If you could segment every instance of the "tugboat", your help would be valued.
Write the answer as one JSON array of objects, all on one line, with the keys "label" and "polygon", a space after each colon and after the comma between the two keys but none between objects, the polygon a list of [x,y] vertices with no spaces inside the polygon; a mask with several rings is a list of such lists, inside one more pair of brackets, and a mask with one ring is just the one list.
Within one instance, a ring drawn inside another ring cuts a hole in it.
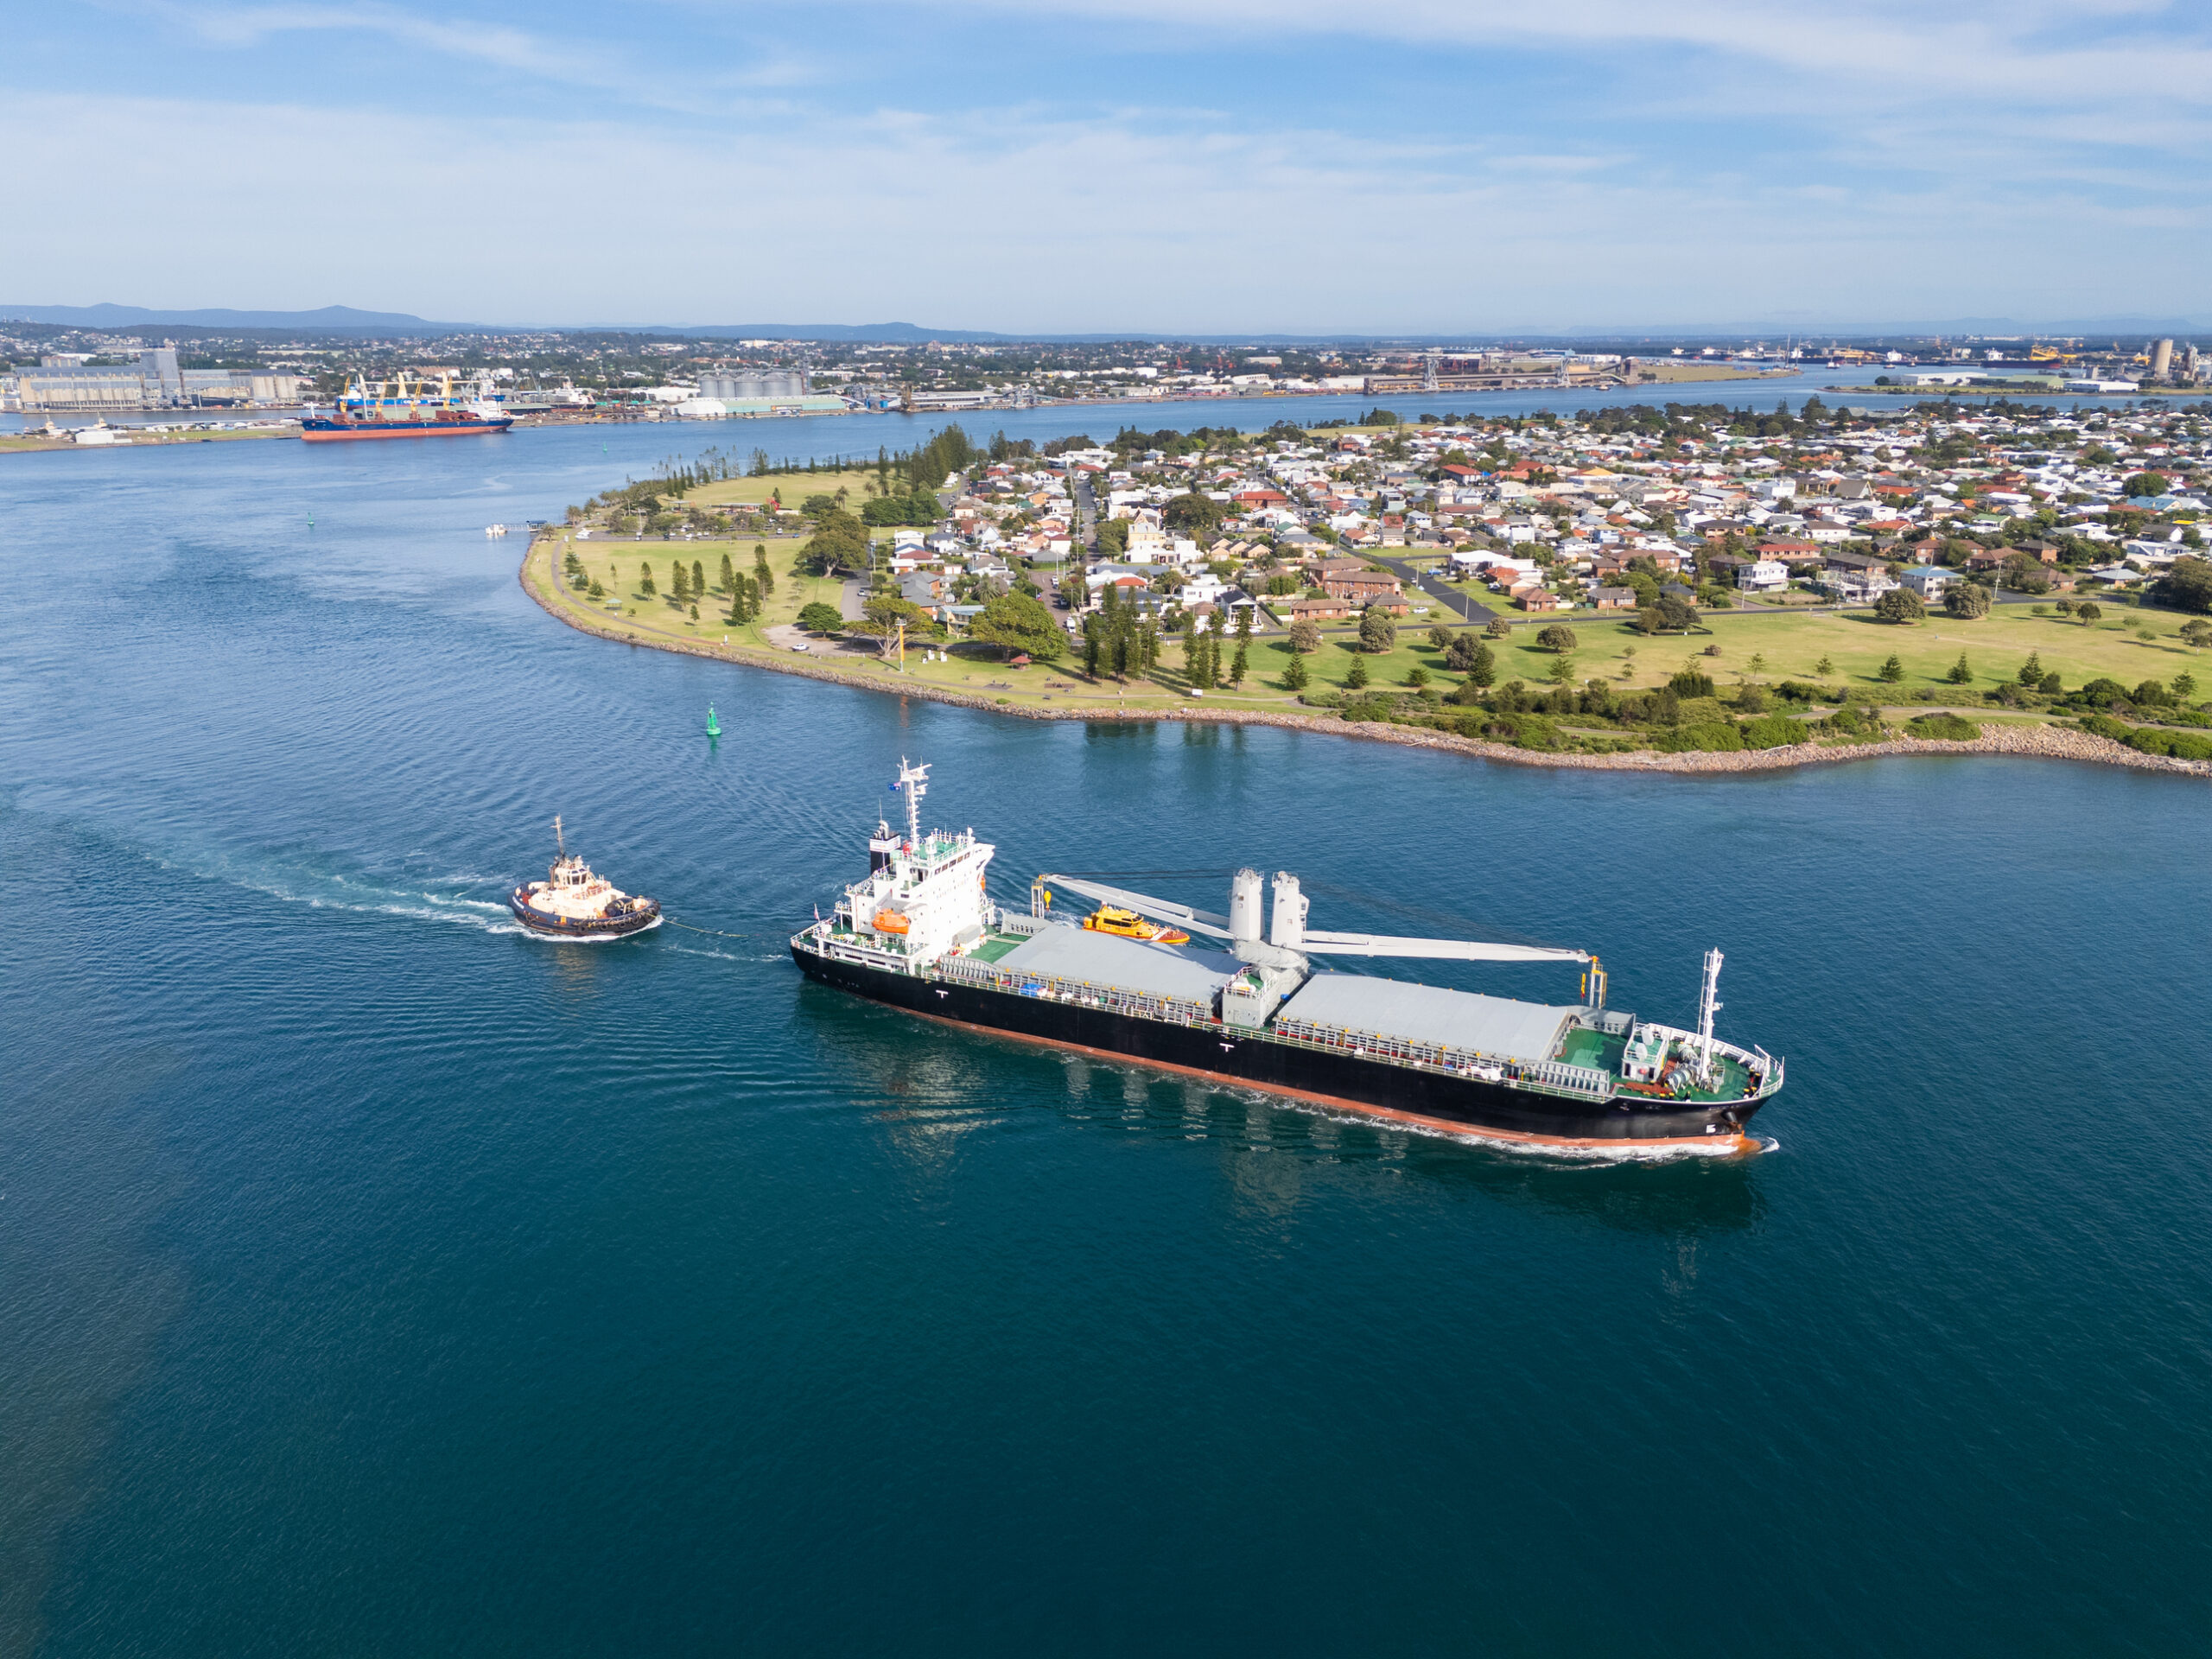
[{"label": "tugboat", "polygon": [[627,895],[595,874],[580,856],[566,855],[561,818],[556,817],[557,860],[549,868],[549,879],[517,888],[510,894],[510,909],[524,929],[544,937],[582,940],[624,938],[658,926],[663,918],[658,902],[647,897]]}]

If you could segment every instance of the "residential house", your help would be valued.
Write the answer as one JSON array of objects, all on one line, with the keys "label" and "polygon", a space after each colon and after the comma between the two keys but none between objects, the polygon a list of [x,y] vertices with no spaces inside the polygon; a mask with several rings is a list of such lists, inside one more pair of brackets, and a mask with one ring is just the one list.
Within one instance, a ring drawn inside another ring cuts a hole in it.
[{"label": "residential house", "polygon": [[1356,606],[1363,606],[1379,599],[1394,598],[1401,593],[1402,585],[1398,579],[1384,573],[1363,569],[1357,572],[1330,576],[1319,584],[1329,596],[1344,600]]}]

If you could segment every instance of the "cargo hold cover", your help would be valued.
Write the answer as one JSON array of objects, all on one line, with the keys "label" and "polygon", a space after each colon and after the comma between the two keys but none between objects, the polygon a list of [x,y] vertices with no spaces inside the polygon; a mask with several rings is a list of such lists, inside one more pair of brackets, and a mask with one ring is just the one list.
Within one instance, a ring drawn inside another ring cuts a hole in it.
[{"label": "cargo hold cover", "polygon": [[1452,1047],[1508,1059],[1534,1062],[1550,1058],[1577,1007],[1548,1006],[1368,976],[1317,972],[1281,1009],[1274,1023],[1294,1020],[1351,1032],[1393,1037],[1414,1045]]},{"label": "cargo hold cover", "polygon": [[1048,926],[992,964],[999,971],[1044,976],[1124,989],[1143,995],[1206,1004],[1239,965],[1224,953],[1198,951],[1130,939],[1064,925]]}]

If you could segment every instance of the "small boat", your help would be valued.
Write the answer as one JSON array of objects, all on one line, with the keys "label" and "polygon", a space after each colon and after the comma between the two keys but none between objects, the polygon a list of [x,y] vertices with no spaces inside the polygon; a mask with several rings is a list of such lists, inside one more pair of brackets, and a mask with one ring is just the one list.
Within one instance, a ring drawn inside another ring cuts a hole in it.
[{"label": "small boat", "polygon": [[1189,944],[1189,935],[1169,926],[1147,921],[1133,911],[1108,904],[1084,918],[1082,926],[1088,930],[1142,941],[1177,945]]},{"label": "small boat", "polygon": [[557,860],[550,867],[548,880],[518,887],[510,895],[510,911],[525,929],[542,937],[588,940],[623,938],[658,925],[663,918],[657,900],[626,893],[595,874],[580,856],[566,855],[561,818],[556,817]]}]

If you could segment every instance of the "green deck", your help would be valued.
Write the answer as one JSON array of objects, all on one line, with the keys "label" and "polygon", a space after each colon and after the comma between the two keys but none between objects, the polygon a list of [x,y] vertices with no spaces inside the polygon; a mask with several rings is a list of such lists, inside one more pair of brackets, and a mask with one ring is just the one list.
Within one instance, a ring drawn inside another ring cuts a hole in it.
[{"label": "green deck", "polygon": [[992,933],[986,936],[969,954],[972,958],[995,963],[1026,942],[1028,936]]},{"label": "green deck", "polygon": [[1585,1067],[1618,1076],[1626,1039],[1580,1027],[1570,1030],[1562,1042],[1557,1058],[1563,1063]]},{"label": "green deck", "polygon": [[[1567,1033],[1555,1058],[1564,1063],[1596,1070],[1619,1077],[1627,1038],[1577,1027]],[[1711,1090],[1688,1086],[1687,1071],[1678,1066],[1671,1075],[1681,1081],[1681,1091],[1674,1097],[1681,1102],[1719,1103],[1742,1098],[1749,1084],[1749,1072],[1742,1064],[1724,1055],[1716,1055],[1719,1078]]]}]

